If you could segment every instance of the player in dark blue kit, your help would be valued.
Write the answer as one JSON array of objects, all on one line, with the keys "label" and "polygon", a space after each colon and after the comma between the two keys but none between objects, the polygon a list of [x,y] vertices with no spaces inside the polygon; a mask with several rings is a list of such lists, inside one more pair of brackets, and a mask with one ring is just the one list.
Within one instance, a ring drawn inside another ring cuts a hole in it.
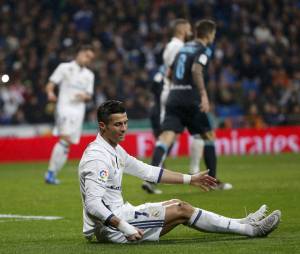
[{"label": "player in dark blue kit", "polygon": [[[174,142],[177,134],[183,132],[185,126],[192,135],[199,135],[205,140],[204,155],[204,159],[210,176],[216,177],[216,167],[217,161],[214,141],[215,137],[212,126],[209,119],[208,113],[210,109],[208,96],[206,90],[204,80],[204,72],[212,55],[212,51],[209,45],[214,42],[216,31],[216,23],[210,20],[200,20],[195,25],[195,39],[185,44],[178,53],[172,67],[172,85],[166,105],[166,113],[165,118],[162,124],[162,132],[156,145],[152,160],[152,165],[161,165],[166,155],[167,148]],[[231,189],[232,185],[228,183],[223,183],[219,181],[217,189]]]}]

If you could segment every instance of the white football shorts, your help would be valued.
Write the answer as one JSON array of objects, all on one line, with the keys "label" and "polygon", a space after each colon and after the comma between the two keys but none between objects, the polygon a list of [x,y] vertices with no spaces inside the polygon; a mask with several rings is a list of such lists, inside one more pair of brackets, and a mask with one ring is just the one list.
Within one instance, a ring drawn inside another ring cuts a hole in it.
[{"label": "white football shorts", "polygon": [[[147,203],[137,206],[133,206],[129,203],[125,203],[124,205],[112,212],[120,218],[125,220],[132,225],[144,231],[144,237],[139,241],[158,241],[159,239],[160,233],[164,225],[165,217],[165,207],[160,203]],[[101,227],[96,229],[95,233],[96,237],[99,242],[127,243],[129,242],[126,238],[121,232],[114,228],[106,226]]]},{"label": "white football shorts", "polygon": [[65,136],[69,136],[72,143],[74,144],[78,144],[80,140],[81,134],[82,129],[83,117],[82,117],[78,115],[62,113],[58,113],[56,116],[56,122],[55,126],[53,130],[53,135],[58,136],[64,135]]}]

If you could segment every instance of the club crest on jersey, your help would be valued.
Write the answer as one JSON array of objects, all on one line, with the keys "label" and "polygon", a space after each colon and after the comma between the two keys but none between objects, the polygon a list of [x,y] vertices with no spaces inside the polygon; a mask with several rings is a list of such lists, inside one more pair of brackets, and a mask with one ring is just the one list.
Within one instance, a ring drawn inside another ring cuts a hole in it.
[{"label": "club crest on jersey", "polygon": [[98,181],[102,182],[106,182],[108,178],[108,170],[106,169],[102,169],[104,170],[100,170],[99,174]]},{"label": "club crest on jersey", "polygon": [[156,217],[157,219],[160,215],[160,213],[159,209],[158,209],[154,207],[150,207],[149,210],[150,213],[152,217]]}]

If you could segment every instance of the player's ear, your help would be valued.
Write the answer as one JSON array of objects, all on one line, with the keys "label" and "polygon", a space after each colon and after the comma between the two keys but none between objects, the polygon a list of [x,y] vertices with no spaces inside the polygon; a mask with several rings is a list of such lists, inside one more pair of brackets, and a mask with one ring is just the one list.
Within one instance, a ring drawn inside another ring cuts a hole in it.
[{"label": "player's ear", "polygon": [[106,125],[105,124],[104,122],[99,122],[99,128],[102,132],[104,130]]}]

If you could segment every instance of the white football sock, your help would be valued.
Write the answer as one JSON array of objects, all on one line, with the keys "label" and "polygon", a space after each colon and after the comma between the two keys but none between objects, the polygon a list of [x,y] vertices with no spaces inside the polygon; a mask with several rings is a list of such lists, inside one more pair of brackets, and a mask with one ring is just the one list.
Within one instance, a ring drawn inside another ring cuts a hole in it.
[{"label": "white football sock", "polygon": [[203,139],[196,137],[198,138],[193,137],[192,139],[191,148],[190,166],[190,170],[189,173],[191,174],[195,174],[200,172],[200,161],[202,157],[204,145],[204,143]]},{"label": "white football sock", "polygon": [[242,224],[240,223],[235,219],[228,218],[199,208],[195,208],[195,210],[193,214],[189,220],[188,223],[189,226],[200,231],[220,233],[235,233],[237,234],[250,236],[254,233],[253,232],[252,226],[251,226],[247,224]]},{"label": "white football sock", "polygon": [[52,152],[49,163],[49,167],[48,170],[54,172],[55,174],[62,168],[66,161],[68,157],[69,149],[69,143],[63,140],[59,140],[55,145],[52,150]]}]

